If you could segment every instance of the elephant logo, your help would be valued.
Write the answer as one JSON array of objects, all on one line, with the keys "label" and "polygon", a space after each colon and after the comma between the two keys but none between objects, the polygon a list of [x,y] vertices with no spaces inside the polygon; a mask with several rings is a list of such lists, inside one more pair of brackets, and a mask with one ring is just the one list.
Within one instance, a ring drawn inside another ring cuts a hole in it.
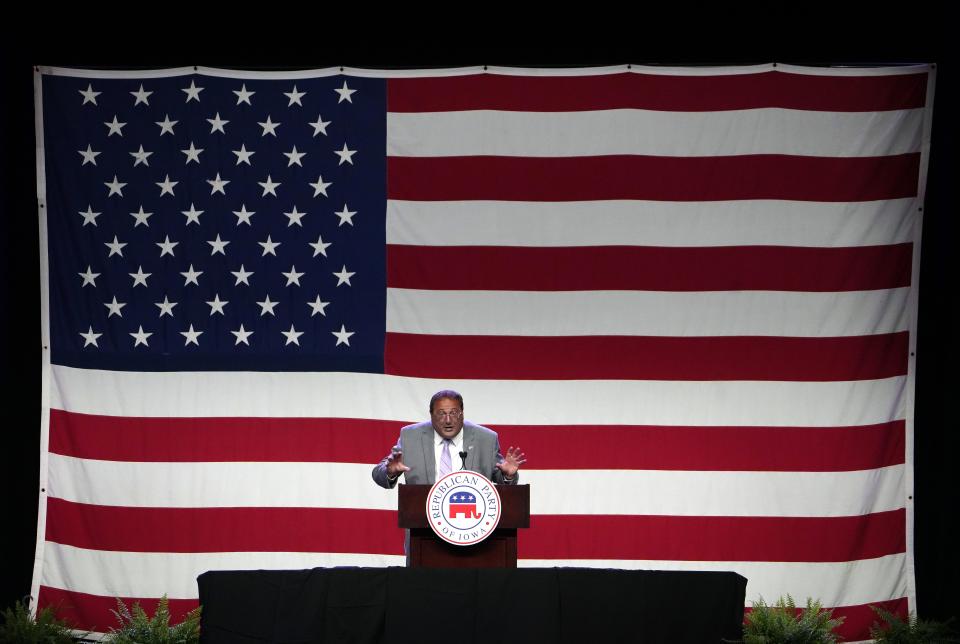
[{"label": "elephant logo", "polygon": [[454,519],[461,515],[465,518],[474,518],[479,519],[481,515],[477,510],[476,503],[476,498],[472,493],[460,492],[453,495],[450,500],[448,517]]}]

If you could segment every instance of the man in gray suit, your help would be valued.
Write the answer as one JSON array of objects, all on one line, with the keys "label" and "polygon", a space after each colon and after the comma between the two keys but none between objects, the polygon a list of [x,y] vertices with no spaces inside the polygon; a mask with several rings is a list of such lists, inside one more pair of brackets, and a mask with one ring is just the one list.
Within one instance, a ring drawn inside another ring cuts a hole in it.
[{"label": "man in gray suit", "polygon": [[373,470],[372,475],[375,482],[383,488],[393,488],[402,473],[407,484],[432,484],[442,475],[463,469],[475,471],[497,483],[514,485],[518,480],[518,469],[527,460],[521,450],[510,447],[505,456],[501,455],[497,434],[489,429],[463,420],[463,397],[453,390],[442,390],[433,395],[430,402],[431,421],[402,427],[398,442],[391,451]]}]

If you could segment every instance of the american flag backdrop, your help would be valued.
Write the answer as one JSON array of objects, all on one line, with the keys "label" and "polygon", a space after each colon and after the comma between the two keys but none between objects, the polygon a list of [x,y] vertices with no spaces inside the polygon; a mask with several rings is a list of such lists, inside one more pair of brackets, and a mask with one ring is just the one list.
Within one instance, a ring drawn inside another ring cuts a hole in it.
[{"label": "american flag backdrop", "polygon": [[520,445],[529,456],[521,480],[531,485],[532,526],[519,536],[520,565],[735,571],[748,578],[747,600],[815,597],[847,619],[840,631],[847,640],[866,639],[874,603],[901,614],[915,609],[912,540],[914,358],[921,222],[935,82],[932,67],[826,68],[763,65],[725,68],[483,69],[378,72],[350,69],[268,72],[189,68],[132,72],[40,68],[36,81],[44,359],[40,513],[33,595],[85,629],[108,630],[116,597],[145,601],[169,595],[175,615],[197,605],[196,577],[206,570],[403,565],[403,533],[396,526],[396,492],[377,488],[369,474],[406,424],[426,419],[429,396],[442,387],[463,392],[467,418],[499,431],[501,446]]}]

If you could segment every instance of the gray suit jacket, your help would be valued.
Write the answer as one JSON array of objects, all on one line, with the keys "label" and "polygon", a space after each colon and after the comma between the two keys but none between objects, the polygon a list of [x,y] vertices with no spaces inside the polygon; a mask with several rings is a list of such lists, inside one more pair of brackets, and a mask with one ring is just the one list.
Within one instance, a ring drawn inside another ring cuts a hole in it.
[{"label": "gray suit jacket", "polygon": [[[434,443],[435,432],[431,423],[428,421],[402,427],[396,448],[402,450],[404,464],[411,469],[403,475],[406,484],[432,484],[436,481]],[[482,426],[464,421],[463,428],[463,450],[468,453],[464,461],[464,469],[479,472],[496,483],[518,483],[519,473],[510,481],[505,481],[502,472],[495,466],[503,460],[496,432]],[[393,488],[399,479],[390,480],[387,475],[386,468],[388,456],[373,468],[372,477],[377,484],[385,488]]]}]

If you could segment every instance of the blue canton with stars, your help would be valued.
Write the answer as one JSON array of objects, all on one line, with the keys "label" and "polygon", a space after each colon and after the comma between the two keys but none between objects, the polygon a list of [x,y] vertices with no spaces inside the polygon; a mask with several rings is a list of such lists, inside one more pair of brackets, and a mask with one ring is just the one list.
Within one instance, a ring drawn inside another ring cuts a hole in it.
[{"label": "blue canton with stars", "polygon": [[385,269],[385,81],[341,76],[284,79],[228,78],[194,74],[168,77],[94,78],[44,75],[42,83],[45,199],[48,245],[51,357],[53,364],[119,370],[383,371],[386,284]]}]

